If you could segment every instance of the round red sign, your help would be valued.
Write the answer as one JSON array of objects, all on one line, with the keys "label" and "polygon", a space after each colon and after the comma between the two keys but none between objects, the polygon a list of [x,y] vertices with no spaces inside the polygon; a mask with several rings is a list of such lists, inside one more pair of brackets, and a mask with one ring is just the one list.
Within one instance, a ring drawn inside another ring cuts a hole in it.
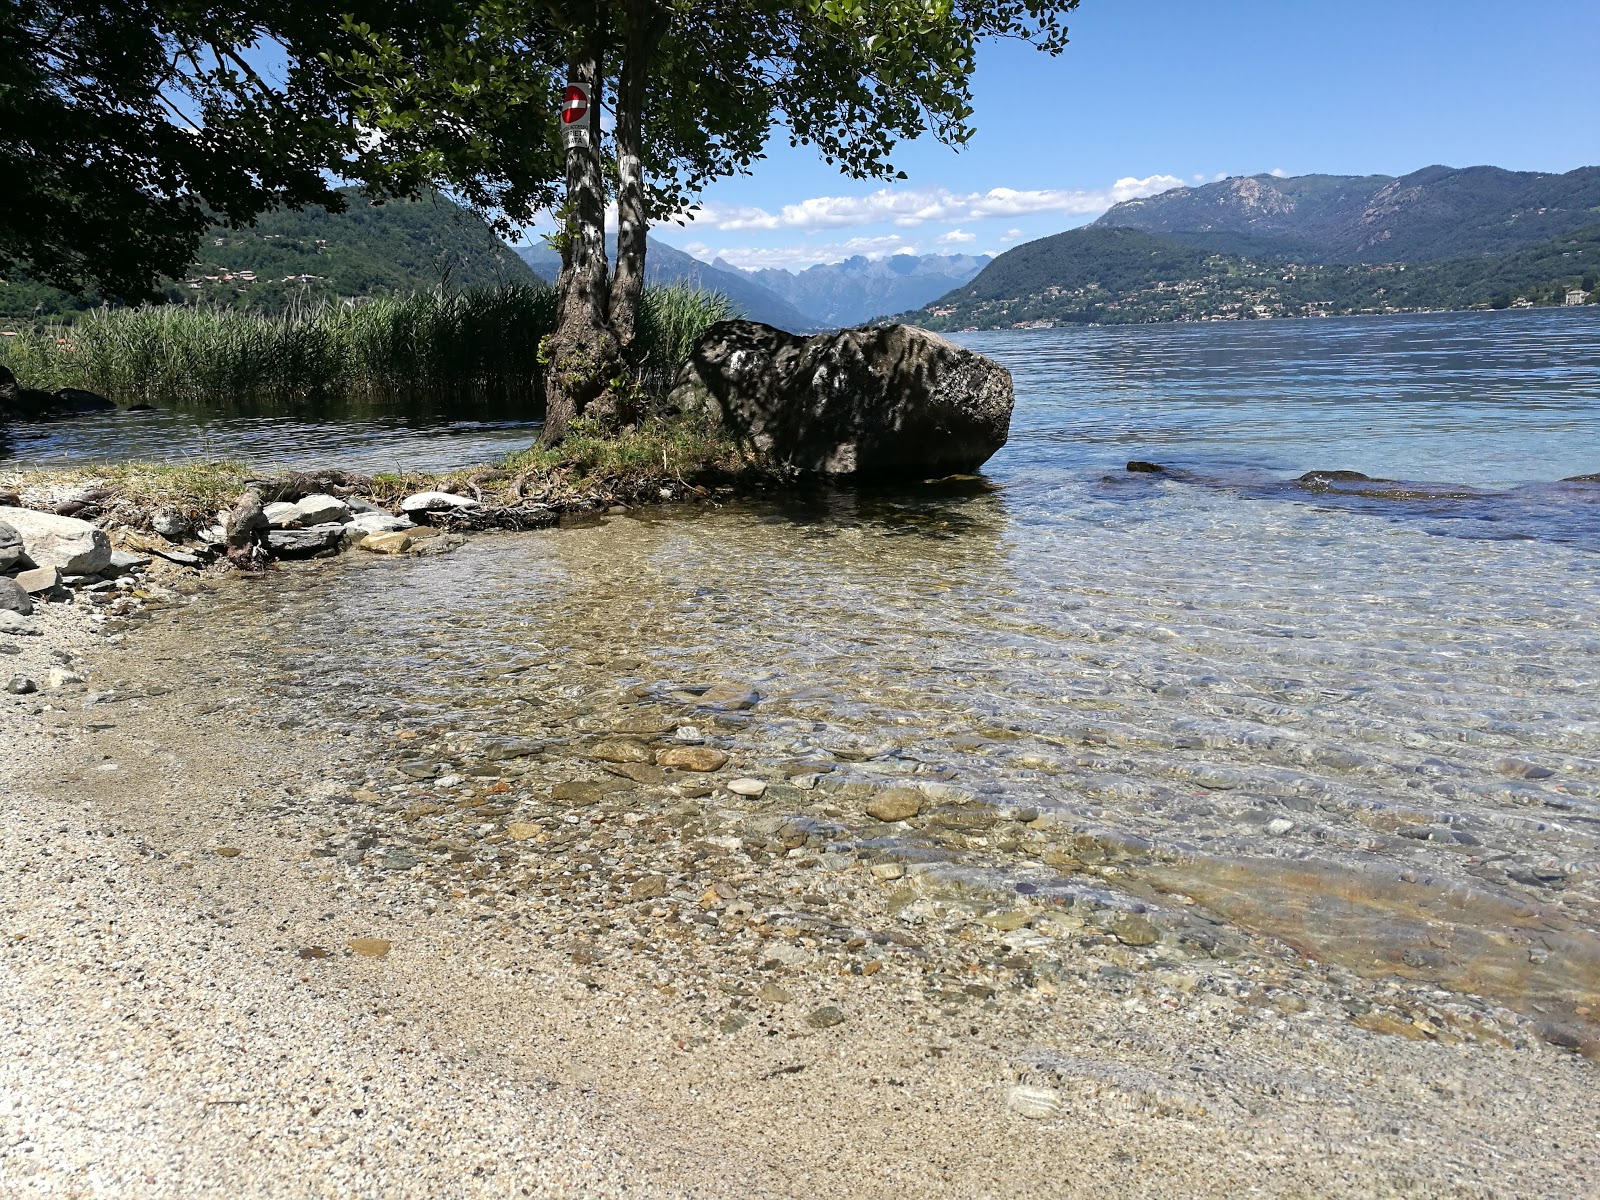
[{"label": "round red sign", "polygon": [[561,119],[564,124],[571,124],[582,120],[587,113],[589,100],[585,89],[577,85],[569,85],[565,91]]}]

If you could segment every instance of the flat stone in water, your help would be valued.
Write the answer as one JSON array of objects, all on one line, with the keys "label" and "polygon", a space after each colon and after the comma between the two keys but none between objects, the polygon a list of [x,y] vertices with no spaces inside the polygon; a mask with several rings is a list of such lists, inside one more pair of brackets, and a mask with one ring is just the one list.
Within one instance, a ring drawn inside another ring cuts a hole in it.
[{"label": "flat stone in water", "polygon": [[925,797],[920,790],[910,787],[894,787],[878,793],[866,805],[867,814],[883,822],[897,822],[915,817],[920,813]]},{"label": "flat stone in water", "polygon": [[714,772],[727,764],[728,757],[727,753],[707,747],[688,746],[666,749],[657,753],[656,760],[660,766],[698,772]]}]

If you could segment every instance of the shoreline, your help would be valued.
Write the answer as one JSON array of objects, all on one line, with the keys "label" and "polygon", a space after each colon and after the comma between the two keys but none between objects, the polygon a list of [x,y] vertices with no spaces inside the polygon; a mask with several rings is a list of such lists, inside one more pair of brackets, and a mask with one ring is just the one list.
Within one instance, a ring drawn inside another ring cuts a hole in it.
[{"label": "shoreline", "polygon": [[[553,840],[519,899],[485,883],[456,896],[417,886],[364,850],[351,863],[323,853],[344,812],[382,840],[445,819],[393,765],[411,743],[361,746],[208,707],[176,651],[185,604],[210,604],[210,590],[252,586],[241,576],[211,580],[153,613],[158,627],[97,638],[88,605],[47,605],[25,661],[46,663],[52,649],[83,653],[89,682],[14,700],[0,712],[5,857],[5,894],[4,1022],[20,1052],[0,1067],[7,1144],[0,1176],[23,1195],[500,1195],[520,1185],[542,1194],[847,1195],[909,1194],[1224,1195],[1269,1185],[1275,1195],[1562,1195],[1600,1177],[1592,1148],[1553,1161],[1540,1152],[1593,1131],[1591,1064],[1533,1042],[1515,1050],[1406,1040],[1327,1020],[1325,998],[1302,999],[1289,977],[1240,993],[1231,975],[1114,937],[1072,941],[1062,957],[1086,969],[1054,980],[991,964],[1006,931],[963,919],[954,930],[978,968],[956,978],[941,961],[935,911],[911,928],[888,921],[887,901],[906,882],[798,845],[770,858],[693,818],[727,804],[652,783],[528,815]],[[838,910],[867,933],[907,931],[912,945],[843,936]],[[540,1149],[520,1153],[529,1112],[544,1113]],[[587,755],[579,773],[603,782],[630,756],[611,764]],[[496,784],[467,781],[463,798],[492,803]],[[351,949],[357,937],[388,942],[382,958]],[[627,816],[662,836],[626,842]],[[708,870],[697,846],[724,851],[725,867]],[[614,879],[597,893],[583,878],[602,868]],[[616,933],[632,922],[646,930],[638,947]],[[316,1073],[333,1106],[309,1098]]]}]

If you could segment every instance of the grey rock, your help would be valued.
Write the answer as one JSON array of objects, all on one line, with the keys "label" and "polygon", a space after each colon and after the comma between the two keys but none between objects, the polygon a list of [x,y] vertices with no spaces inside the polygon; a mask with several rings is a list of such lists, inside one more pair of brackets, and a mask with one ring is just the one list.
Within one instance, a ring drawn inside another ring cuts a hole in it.
[{"label": "grey rock", "polygon": [[265,507],[265,518],[273,529],[283,529],[295,527],[309,527],[332,523],[346,523],[352,518],[351,509],[344,501],[330,495],[320,493],[309,495],[294,503],[278,502]]},{"label": "grey rock", "polygon": [[152,552],[160,557],[177,565],[195,568],[202,566],[206,560],[191,552],[177,549],[158,550],[153,548]]},{"label": "grey rock", "polygon": [[268,548],[275,555],[281,557],[306,557],[337,549],[344,534],[344,524],[331,523],[293,530],[272,530],[267,537]]},{"label": "grey rock", "polygon": [[38,691],[38,682],[28,677],[19,675],[11,677],[6,688],[7,692],[14,695],[28,695]]},{"label": "grey rock", "polygon": [[415,528],[415,522],[404,516],[396,516],[369,507],[355,513],[350,524],[364,534],[391,532],[397,532]]},{"label": "grey rock", "polygon": [[148,567],[152,560],[147,556],[139,555],[126,551],[114,550],[108,570],[104,573],[124,574],[128,572]]},{"label": "grey rock", "polygon": [[0,634],[7,634],[15,636],[38,636],[41,631],[33,627],[27,619],[16,613],[8,610],[0,609]]},{"label": "grey rock", "polygon": [[27,555],[36,566],[55,566],[68,574],[96,574],[110,564],[112,549],[106,533],[83,520],[25,509],[0,507],[0,521],[12,527],[21,535]]},{"label": "grey rock", "polygon": [[21,534],[9,524],[0,523],[0,571],[10,570],[24,557],[24,545]]},{"label": "grey rock", "polygon": [[152,528],[159,535],[171,541],[179,540],[188,534],[191,528],[190,522],[178,514],[170,511],[161,511],[152,516]]},{"label": "grey rock", "polygon": [[809,1013],[805,1019],[807,1024],[819,1029],[829,1028],[840,1024],[846,1019],[844,1014],[837,1006],[827,1005],[818,1008]]},{"label": "grey rock", "polygon": [[1014,399],[1010,373],[997,363],[924,330],[904,325],[842,331],[805,338],[747,320],[714,324],[698,342],[676,380],[668,403],[686,413],[705,413],[757,448],[802,471],[867,478],[921,477],[971,472],[992,456],[1007,440]]},{"label": "grey rock", "polygon": [[412,495],[404,499],[401,504],[402,510],[409,515],[455,510],[468,510],[480,508],[479,502],[469,497],[460,496],[438,491],[429,491]]},{"label": "grey rock", "polygon": [[25,617],[33,615],[34,607],[29,592],[14,579],[0,576],[0,609],[21,615]]}]

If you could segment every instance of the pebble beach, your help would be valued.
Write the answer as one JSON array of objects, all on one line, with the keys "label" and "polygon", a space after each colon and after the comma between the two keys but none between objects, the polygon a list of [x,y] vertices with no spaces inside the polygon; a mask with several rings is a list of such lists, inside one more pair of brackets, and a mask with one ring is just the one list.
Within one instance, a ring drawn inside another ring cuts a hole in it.
[{"label": "pebble beach", "polygon": [[1600,1180],[1592,1063],[1517,1024],[1452,1020],[1450,998],[1325,970],[1261,939],[1238,955],[1199,956],[1126,913],[1095,916],[1040,903],[978,903],[880,855],[833,850],[829,822],[883,824],[940,815],[1025,841],[1038,814],[976,806],[925,781],[855,792],[821,784],[834,770],[738,761],[715,731],[760,707],[729,680],[590,706],[578,737],[495,756],[402,726],[378,744],[286,719],[281,704],[245,712],[206,681],[220,666],[184,638],[185,623],[259,583],[201,576],[156,562],[113,604],[78,597],[41,605],[23,634],[0,635],[0,674],[38,680],[41,690],[0,700],[0,1193],[33,1197],[660,1195],[687,1196],[1576,1196]]}]

